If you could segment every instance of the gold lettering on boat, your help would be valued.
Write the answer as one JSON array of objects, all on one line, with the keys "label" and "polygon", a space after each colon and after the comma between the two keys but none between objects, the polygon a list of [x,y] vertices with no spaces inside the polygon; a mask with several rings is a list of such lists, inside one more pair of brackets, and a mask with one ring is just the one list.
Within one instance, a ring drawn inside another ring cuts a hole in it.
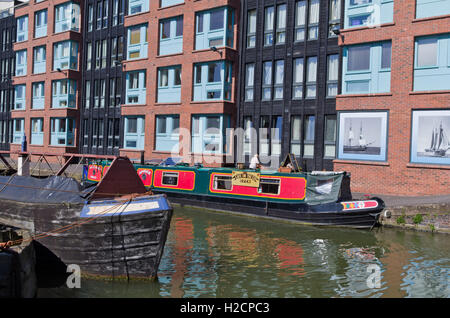
[{"label": "gold lettering on boat", "polygon": [[232,174],[232,185],[244,186],[253,187],[259,187],[260,179],[260,173],[243,171],[233,171]]}]

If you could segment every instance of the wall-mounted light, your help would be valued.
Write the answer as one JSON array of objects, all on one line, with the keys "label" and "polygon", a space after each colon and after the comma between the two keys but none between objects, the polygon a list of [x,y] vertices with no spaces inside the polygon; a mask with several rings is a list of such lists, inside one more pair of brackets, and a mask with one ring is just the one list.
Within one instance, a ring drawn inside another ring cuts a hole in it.
[{"label": "wall-mounted light", "polygon": [[336,35],[340,35],[341,31],[340,33],[340,29],[339,25],[334,25],[331,30],[332,30],[332,32]]},{"label": "wall-mounted light", "polygon": [[209,48],[214,52],[218,52],[222,58],[222,52],[220,51],[218,51],[217,47],[213,46]]}]

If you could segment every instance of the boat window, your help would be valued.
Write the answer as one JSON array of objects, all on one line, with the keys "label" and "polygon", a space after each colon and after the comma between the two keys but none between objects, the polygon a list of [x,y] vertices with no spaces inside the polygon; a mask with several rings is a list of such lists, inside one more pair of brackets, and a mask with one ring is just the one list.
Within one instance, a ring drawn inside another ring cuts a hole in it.
[{"label": "boat window", "polygon": [[258,191],[259,193],[268,194],[274,194],[278,195],[279,193],[280,183],[280,179],[269,179],[261,178],[260,181],[260,183]]},{"label": "boat window", "polygon": [[221,176],[214,176],[214,189],[219,190],[231,190],[232,188],[232,177],[230,176],[223,176],[219,175]]},{"label": "boat window", "polygon": [[163,172],[162,177],[162,185],[166,185],[175,186],[178,184],[178,176],[179,176],[177,172]]}]

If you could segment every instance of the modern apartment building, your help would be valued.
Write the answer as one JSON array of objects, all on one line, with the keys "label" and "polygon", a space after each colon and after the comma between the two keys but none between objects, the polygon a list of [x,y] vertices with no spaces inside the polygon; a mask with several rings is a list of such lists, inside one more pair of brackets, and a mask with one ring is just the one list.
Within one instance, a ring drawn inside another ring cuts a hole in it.
[{"label": "modern apartment building", "polygon": [[352,172],[352,190],[357,192],[410,195],[449,194],[450,185],[450,0],[429,0],[345,0],[344,27],[340,30],[339,43],[343,51],[341,92],[337,97],[338,125],[337,158],[334,162],[334,169]]},{"label": "modern apartment building", "polygon": [[16,29],[13,47],[15,58],[14,72],[12,79],[14,100],[11,111],[12,126],[11,147],[12,151],[20,150],[23,136],[27,136],[28,150],[34,152],[69,153],[78,151],[78,140],[77,131],[79,123],[80,93],[79,88],[81,81],[81,62],[80,53],[82,49],[81,22],[80,16],[84,9],[82,1],[71,1],[59,0],[53,1],[38,0],[16,6],[14,10]]},{"label": "modern apartment building", "polygon": [[230,143],[226,137],[226,129],[234,126],[236,107],[236,97],[235,90],[238,67],[238,31],[240,8],[240,2],[235,0],[210,0],[194,1],[172,0],[151,1],[147,0],[130,0],[125,10],[126,14],[124,19],[125,37],[124,45],[126,49],[122,60],[123,84],[121,113],[123,128],[123,141],[119,152],[132,158],[139,158],[143,155],[145,159],[180,157],[186,162],[206,162],[211,155],[215,158],[209,165],[222,165],[227,155],[231,156]]},{"label": "modern apartment building", "polygon": [[242,2],[239,98],[239,119],[238,126],[245,129],[243,141],[237,147],[238,161],[246,162],[257,152],[262,163],[277,165],[289,153],[293,153],[304,170],[332,170],[335,156],[336,124],[336,96],[339,91],[339,82],[340,49],[337,36],[333,30],[338,30],[343,22],[341,15],[343,4],[340,0],[251,0]]},{"label": "modern apartment building", "polygon": [[126,34],[125,36],[124,18],[126,10],[126,0],[85,0],[82,27],[83,46],[82,67],[82,83],[80,89],[82,93],[80,120],[81,125],[80,136],[80,152],[89,154],[108,155],[119,155],[121,142],[121,108],[124,89],[124,77],[121,64],[124,59]]}]

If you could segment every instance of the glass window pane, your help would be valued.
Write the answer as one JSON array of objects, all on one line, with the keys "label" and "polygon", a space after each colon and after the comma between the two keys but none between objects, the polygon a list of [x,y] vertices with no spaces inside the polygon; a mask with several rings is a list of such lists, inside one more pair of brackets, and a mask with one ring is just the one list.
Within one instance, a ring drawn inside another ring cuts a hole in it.
[{"label": "glass window pane", "polygon": [[428,39],[421,39],[417,41],[417,66],[420,67],[433,66],[437,65],[437,51],[438,43],[436,38],[432,38]]},{"label": "glass window pane", "polygon": [[382,55],[381,68],[391,68],[391,42],[386,42],[382,44]]},{"label": "glass window pane", "polygon": [[348,53],[347,70],[350,71],[356,71],[369,70],[370,68],[370,46],[369,46],[363,45],[365,46],[357,46],[349,47],[348,49]]}]

